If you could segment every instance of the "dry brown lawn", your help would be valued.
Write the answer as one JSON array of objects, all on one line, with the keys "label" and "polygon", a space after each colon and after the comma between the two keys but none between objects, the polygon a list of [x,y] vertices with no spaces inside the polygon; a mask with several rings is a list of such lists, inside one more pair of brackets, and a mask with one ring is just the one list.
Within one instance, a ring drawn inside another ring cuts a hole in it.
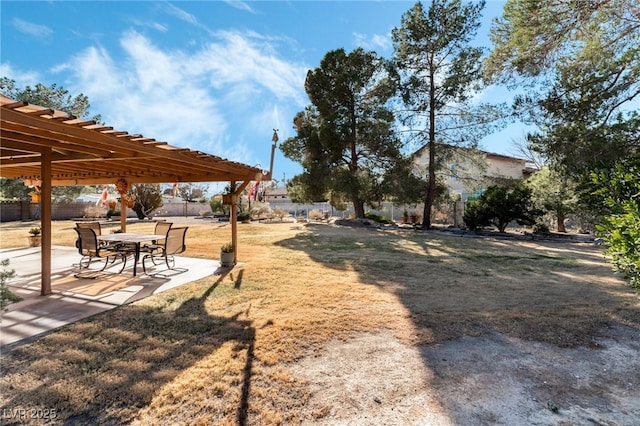
[{"label": "dry brown lawn", "polygon": [[[65,327],[28,343],[19,345],[2,355],[1,402],[2,409],[57,409],[55,424],[193,424],[240,425],[305,424],[330,420],[330,408],[304,408],[314,395],[310,383],[292,368],[299,362],[322,352],[331,342],[346,342],[363,333],[386,333],[409,347],[433,347],[471,336],[485,337],[500,334],[510,338],[547,344],[562,348],[584,348],[598,350],[598,339],[609,337],[610,330],[619,326],[640,330],[640,299],[603,261],[602,248],[589,244],[466,238],[406,230],[378,230],[340,227],[324,224],[256,223],[241,225],[239,260],[246,264],[219,276],[212,276]],[[229,239],[230,227],[207,223],[189,225],[186,256],[217,258],[218,247]],[[1,224],[0,248],[25,246],[27,224]],[[73,245],[75,238],[72,221],[53,223],[54,244]],[[151,223],[127,225],[130,231],[151,231]]]}]

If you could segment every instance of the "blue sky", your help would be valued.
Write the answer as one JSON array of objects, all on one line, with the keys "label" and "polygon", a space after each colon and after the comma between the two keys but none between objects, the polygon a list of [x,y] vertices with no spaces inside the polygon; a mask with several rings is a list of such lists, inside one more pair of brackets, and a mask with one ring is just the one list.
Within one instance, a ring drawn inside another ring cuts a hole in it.
[{"label": "blue sky", "polygon": [[[295,114],[309,104],[303,85],[307,71],[317,67],[327,51],[343,47],[348,52],[360,46],[389,58],[392,53],[391,30],[400,25],[402,15],[414,5],[415,1],[166,1],[4,1],[0,2],[1,24],[0,75],[15,79],[19,87],[38,83],[62,85],[74,95],[82,93],[90,98],[92,114],[101,114],[104,122],[114,128],[155,138],[176,146],[186,147],[268,169],[272,132],[277,127],[281,140],[294,135],[291,122]],[[510,154],[515,152],[512,141],[524,135],[523,126],[512,125],[508,129],[485,139],[481,146],[491,152]],[[490,48],[488,33],[491,19],[500,15],[504,1],[488,1],[476,43]],[[273,177],[281,181],[301,172],[301,167],[282,156],[277,149]],[[496,102],[496,93],[505,93],[494,89],[484,96]]]}]

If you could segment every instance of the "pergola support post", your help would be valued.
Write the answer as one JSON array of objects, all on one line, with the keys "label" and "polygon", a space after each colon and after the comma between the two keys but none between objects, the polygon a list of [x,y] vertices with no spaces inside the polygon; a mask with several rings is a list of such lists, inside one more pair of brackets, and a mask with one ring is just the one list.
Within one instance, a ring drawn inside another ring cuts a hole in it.
[{"label": "pergola support post", "polygon": [[237,246],[237,208],[238,198],[244,189],[249,185],[251,181],[245,181],[236,189],[236,182],[231,180],[230,185],[230,191],[232,195],[232,199],[230,215],[230,219],[232,231],[232,243],[234,250],[234,264],[238,263],[237,262],[237,257],[238,253]]},{"label": "pergola support post", "polygon": [[[232,237],[231,235],[234,257],[233,262],[234,266],[237,262],[237,202],[232,202],[230,210],[230,217],[231,229]],[[231,182],[231,188],[235,188],[235,182]],[[232,192],[235,194],[235,191]]]},{"label": "pergola support post", "polygon": [[51,222],[52,214],[52,193],[51,174],[52,168],[51,164],[52,158],[52,152],[51,148],[43,148],[41,155],[41,194],[40,201],[42,238],[41,239],[41,296],[52,294],[51,281],[51,270],[52,226]]},{"label": "pergola support post", "polygon": [[120,224],[121,232],[125,233],[126,231],[127,206],[125,199],[126,194],[120,193]]}]

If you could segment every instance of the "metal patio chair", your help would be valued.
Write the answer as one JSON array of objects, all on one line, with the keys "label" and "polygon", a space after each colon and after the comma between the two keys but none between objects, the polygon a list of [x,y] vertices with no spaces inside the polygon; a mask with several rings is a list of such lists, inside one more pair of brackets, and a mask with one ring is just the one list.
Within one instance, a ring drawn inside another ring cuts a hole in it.
[{"label": "metal patio chair", "polygon": [[96,233],[93,228],[85,227],[76,227],[74,229],[78,235],[78,249],[82,257],[79,263],[80,270],[89,268],[92,262],[97,261],[104,261],[104,265],[99,271],[103,271],[111,261],[112,264],[119,258],[122,262],[122,268],[118,273],[122,272],[126,265],[126,260],[127,256],[125,252],[119,251],[119,244],[107,244],[103,245],[98,242]]},{"label": "metal patio chair", "polygon": [[185,239],[188,227],[181,227],[179,228],[170,228],[167,233],[167,236],[163,244],[149,245],[150,251],[143,256],[142,263],[144,273],[148,275],[146,262],[150,260],[154,266],[162,262],[166,264],[168,270],[176,270],[184,272],[187,269],[175,268],[175,260],[174,255],[182,253],[186,250]]}]

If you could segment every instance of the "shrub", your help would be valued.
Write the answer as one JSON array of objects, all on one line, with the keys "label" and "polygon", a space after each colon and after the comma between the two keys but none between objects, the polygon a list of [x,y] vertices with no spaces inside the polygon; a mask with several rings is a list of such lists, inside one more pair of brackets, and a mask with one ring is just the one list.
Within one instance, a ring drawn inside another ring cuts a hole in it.
[{"label": "shrub", "polygon": [[504,232],[508,224],[514,220],[523,225],[535,225],[537,217],[541,216],[543,212],[539,209],[535,209],[531,200],[531,189],[519,184],[512,188],[501,185],[493,185],[487,188],[478,200],[469,204],[465,210],[463,218],[466,225],[471,229],[477,229],[483,226],[492,225],[496,226],[500,232]]},{"label": "shrub", "polygon": [[251,214],[247,211],[244,211],[237,213],[237,220],[243,222],[247,222],[251,220]]},{"label": "shrub", "polygon": [[314,209],[309,212],[309,218],[312,220],[323,220],[324,218],[324,216],[322,212],[318,210]]},{"label": "shrub", "polygon": [[111,209],[107,211],[106,215],[107,219],[109,219],[113,216],[120,216],[121,213],[120,210],[111,210]]},{"label": "shrub", "polygon": [[547,233],[549,232],[549,226],[545,222],[539,221],[534,225],[534,229],[533,230],[534,232]]},{"label": "shrub", "polygon": [[477,201],[467,202],[464,212],[463,216],[463,220],[468,229],[477,230],[481,228],[490,224],[490,219],[487,212],[484,204],[481,204]]},{"label": "shrub", "polygon": [[365,213],[365,218],[372,220],[378,223],[391,224],[394,222],[389,218],[371,213]]},{"label": "shrub", "polygon": [[159,184],[134,184],[132,187],[132,193],[136,198],[136,202],[132,208],[139,219],[143,219],[150,217],[151,213],[163,206],[163,203],[161,189]]},{"label": "shrub", "polygon": [[2,266],[2,270],[0,272],[0,311],[4,311],[8,304],[17,302],[22,300],[21,296],[16,295],[9,290],[6,285],[6,281],[11,278],[15,276],[15,271],[6,269],[9,265],[9,259],[5,259],[0,262],[0,266]]},{"label": "shrub", "polygon": [[635,200],[631,200],[624,204],[625,213],[610,215],[605,217],[602,225],[597,226],[598,233],[609,245],[605,252],[610,258],[615,269],[623,273],[630,286],[636,289],[640,294],[640,212],[638,208],[638,204]]},{"label": "shrub", "polygon": [[615,269],[624,274],[630,286],[636,289],[640,293],[640,181],[640,154],[630,158],[620,161],[607,170],[594,171],[591,175],[591,192],[602,197],[602,202],[604,213],[602,224],[596,227],[598,234],[609,246],[604,253],[609,257]]},{"label": "shrub", "polygon": [[253,205],[251,209],[251,213],[253,217],[257,216],[258,218],[267,217],[271,216],[272,212],[271,208],[268,203],[267,203],[255,202],[257,203],[253,203]]},{"label": "shrub", "polygon": [[89,206],[84,209],[84,216],[87,218],[97,218],[103,216],[105,213],[105,209],[101,207],[95,206]]},{"label": "shrub", "polygon": [[221,246],[221,252],[224,253],[233,253],[234,251],[233,245],[231,242],[227,242]]},{"label": "shrub", "polygon": [[274,213],[276,217],[277,217],[282,221],[284,217],[288,215],[288,213],[283,209],[279,207],[277,207],[274,209]]}]

